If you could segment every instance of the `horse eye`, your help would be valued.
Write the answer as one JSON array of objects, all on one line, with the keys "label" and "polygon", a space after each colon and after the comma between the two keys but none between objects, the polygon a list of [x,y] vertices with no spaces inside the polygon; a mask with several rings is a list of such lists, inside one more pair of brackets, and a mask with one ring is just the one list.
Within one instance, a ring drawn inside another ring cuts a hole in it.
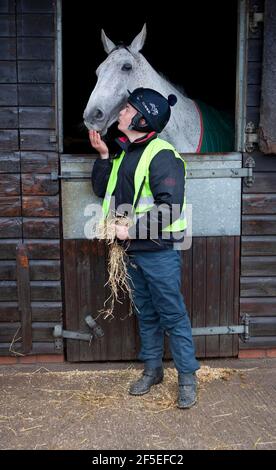
[{"label": "horse eye", "polygon": [[124,71],[128,71],[132,69],[132,65],[130,63],[126,63],[122,66],[121,70]]}]

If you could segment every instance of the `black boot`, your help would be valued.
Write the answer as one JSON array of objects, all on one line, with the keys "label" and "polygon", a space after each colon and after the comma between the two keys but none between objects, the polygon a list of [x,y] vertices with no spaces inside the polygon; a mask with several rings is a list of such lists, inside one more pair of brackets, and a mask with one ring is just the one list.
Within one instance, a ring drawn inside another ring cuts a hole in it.
[{"label": "black boot", "polygon": [[151,386],[159,383],[162,382],[163,378],[163,367],[154,368],[148,368],[146,367],[141,378],[130,386],[129,393],[132,395],[142,395],[148,393],[150,390]]},{"label": "black boot", "polygon": [[178,405],[177,403],[178,408],[190,408],[196,403],[197,399],[197,379],[195,373],[179,373],[178,378],[179,389],[178,400]]}]

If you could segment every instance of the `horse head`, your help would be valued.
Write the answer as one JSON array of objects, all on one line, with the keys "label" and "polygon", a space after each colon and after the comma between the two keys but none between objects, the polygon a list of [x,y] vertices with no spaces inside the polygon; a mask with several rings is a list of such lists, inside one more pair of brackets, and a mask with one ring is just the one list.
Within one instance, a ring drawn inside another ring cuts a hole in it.
[{"label": "horse head", "polygon": [[99,66],[96,71],[98,79],[95,87],[91,94],[83,115],[85,124],[88,129],[94,129],[104,135],[109,127],[117,120],[119,112],[125,105],[129,95],[128,90],[132,91],[139,86],[144,86],[143,73],[146,61],[140,53],[145,41],[146,35],[146,25],[144,25],[140,33],[137,35],[129,46],[122,44],[116,45],[108,38],[103,29],[101,32],[101,37],[105,52],[109,55]]}]

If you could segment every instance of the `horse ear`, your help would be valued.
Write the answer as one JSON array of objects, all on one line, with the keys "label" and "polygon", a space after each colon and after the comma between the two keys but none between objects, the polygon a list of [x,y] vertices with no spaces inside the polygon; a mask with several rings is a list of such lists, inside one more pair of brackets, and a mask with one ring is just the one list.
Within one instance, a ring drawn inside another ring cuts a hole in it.
[{"label": "horse ear", "polygon": [[111,51],[111,50],[115,48],[116,47],[114,43],[107,37],[103,29],[101,31],[101,38],[104,48],[105,51],[108,55]]},{"label": "horse ear", "polygon": [[145,23],[141,31],[134,39],[129,47],[134,53],[136,53],[140,51],[143,47],[145,42],[147,32],[146,27],[146,23]]}]

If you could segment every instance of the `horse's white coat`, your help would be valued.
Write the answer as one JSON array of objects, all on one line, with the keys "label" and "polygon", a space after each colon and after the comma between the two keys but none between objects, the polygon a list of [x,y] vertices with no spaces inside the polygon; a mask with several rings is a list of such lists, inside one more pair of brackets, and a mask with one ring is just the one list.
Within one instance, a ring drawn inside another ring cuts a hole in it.
[{"label": "horse's white coat", "polygon": [[84,121],[87,128],[96,130],[104,135],[109,127],[117,120],[119,111],[123,108],[129,95],[128,90],[132,91],[138,87],[143,87],[155,89],[167,98],[169,94],[175,94],[178,100],[172,111],[170,120],[160,136],[174,145],[179,152],[196,152],[200,138],[200,117],[195,103],[181,92],[161,75],[157,73],[140,52],[144,44],[146,36],[146,24],[141,31],[135,38],[129,46],[116,48],[115,44],[108,38],[102,29],[102,40],[104,48],[109,57],[99,66],[96,72],[98,79],[95,87],[91,94],[84,113]]}]

